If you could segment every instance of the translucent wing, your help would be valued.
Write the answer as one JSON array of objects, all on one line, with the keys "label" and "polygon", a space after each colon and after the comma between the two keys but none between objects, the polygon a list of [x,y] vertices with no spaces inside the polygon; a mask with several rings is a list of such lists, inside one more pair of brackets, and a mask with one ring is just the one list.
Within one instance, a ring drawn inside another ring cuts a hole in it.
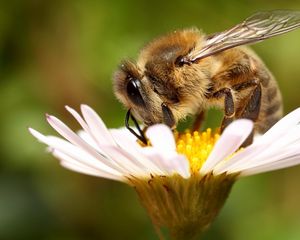
[{"label": "translucent wing", "polygon": [[200,49],[195,49],[188,54],[184,59],[184,61],[189,62],[194,62],[201,59],[225,50],[231,48],[242,45],[258,42],[272,37],[278,35],[291,31],[300,27],[300,11],[277,10],[275,11],[259,12],[251,16],[241,23],[226,31],[215,34],[207,39],[205,46]]}]

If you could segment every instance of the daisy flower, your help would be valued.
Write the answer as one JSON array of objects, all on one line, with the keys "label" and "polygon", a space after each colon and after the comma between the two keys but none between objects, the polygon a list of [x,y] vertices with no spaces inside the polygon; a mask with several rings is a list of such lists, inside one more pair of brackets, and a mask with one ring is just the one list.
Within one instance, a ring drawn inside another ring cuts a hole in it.
[{"label": "daisy flower", "polygon": [[175,239],[190,239],[202,232],[211,224],[224,204],[235,181],[242,177],[284,168],[300,164],[300,108],[287,115],[262,136],[257,137],[251,145],[245,148],[240,147],[251,133],[253,128],[253,123],[245,119],[237,120],[228,126],[221,135],[209,129],[203,132],[196,132],[173,133],[166,125],[160,124],[149,127],[145,133],[150,143],[146,146],[142,144],[125,128],[117,129],[108,129],[93,109],[86,105],[81,105],[82,116],[70,107],[65,107],[81,125],[82,130],[76,133],[54,116],[47,115],[47,121],[63,138],[52,136],[46,136],[33,129],[29,129],[32,135],[48,146],[53,155],[58,158],[62,166],[71,170],[90,175],[123,182],[133,186],[152,220],[159,234],[161,228],[166,227],[169,231],[171,237]]}]

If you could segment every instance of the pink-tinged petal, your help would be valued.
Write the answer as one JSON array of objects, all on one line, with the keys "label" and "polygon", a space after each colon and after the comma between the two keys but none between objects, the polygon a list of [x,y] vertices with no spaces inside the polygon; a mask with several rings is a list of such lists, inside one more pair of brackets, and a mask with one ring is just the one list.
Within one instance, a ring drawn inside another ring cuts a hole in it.
[{"label": "pink-tinged petal", "polygon": [[200,170],[200,174],[205,174],[213,170],[214,167],[220,162],[225,159],[236,151],[246,139],[252,131],[253,127],[253,123],[249,120],[244,119],[240,119],[233,122],[225,129],[220,138],[215,145],[211,153],[206,161]]},{"label": "pink-tinged petal", "polygon": [[116,145],[114,140],[111,135],[103,121],[93,109],[86,105],[81,105],[81,110],[85,120],[88,125],[90,129],[92,129],[93,136],[96,138],[100,145],[110,145],[114,146]]},{"label": "pink-tinged petal", "polygon": [[64,153],[57,150],[53,150],[52,153],[54,156],[60,160],[61,165],[71,170],[81,173],[93,176],[105,178],[113,180],[122,181],[122,179],[123,179],[121,175],[119,176],[114,175],[101,171],[98,170],[94,168],[89,167],[86,165],[74,160],[74,159]]},{"label": "pink-tinged petal", "polygon": [[300,164],[300,155],[296,155],[296,156],[291,157],[280,161],[272,162],[265,164],[264,165],[248,169],[241,172],[240,176],[248,176],[258,174],[260,173],[272,171],[286,168],[298,165]]},{"label": "pink-tinged petal", "polygon": [[174,151],[176,148],[175,140],[172,132],[170,128],[163,124],[158,124],[151,126],[147,129],[146,134],[150,141],[152,146],[157,149],[161,151]]},{"label": "pink-tinged petal", "polygon": [[116,176],[120,175],[123,170],[120,167],[116,166],[111,167],[105,164],[108,160],[104,157],[100,155],[97,155],[97,157],[95,157],[86,152],[81,148],[74,145],[62,139],[52,136],[45,136],[33,129],[29,129],[30,133],[40,141],[44,143],[50,147],[55,150],[57,150],[74,159],[74,160],[93,168],[106,172],[112,175],[116,175]]},{"label": "pink-tinged petal", "polygon": [[[65,106],[66,110],[71,113],[72,116],[76,119],[83,129],[86,134],[93,140],[88,142],[91,143],[92,141],[95,142],[96,144],[96,148],[94,143],[92,144],[91,145],[97,149],[98,150],[99,150],[100,144],[97,138],[96,138],[91,130],[86,123],[82,118],[79,113],[75,111],[75,110],[68,106]],[[87,138],[85,135],[84,138],[85,136],[87,140]]]},{"label": "pink-tinged petal", "polygon": [[[48,123],[62,136],[76,146],[80,147],[81,148],[88,153],[97,159],[101,156],[101,153],[100,153],[95,149],[87,143],[62,122],[54,116],[49,116],[48,114],[47,119]],[[116,164],[110,159],[108,159],[102,156],[102,162],[106,165],[112,168],[116,168]]]},{"label": "pink-tinged petal", "polygon": [[68,106],[65,106],[66,110],[74,117],[81,126],[85,132],[89,133],[91,136],[90,131],[90,130],[88,126],[84,120],[82,118],[79,113],[72,108]]}]

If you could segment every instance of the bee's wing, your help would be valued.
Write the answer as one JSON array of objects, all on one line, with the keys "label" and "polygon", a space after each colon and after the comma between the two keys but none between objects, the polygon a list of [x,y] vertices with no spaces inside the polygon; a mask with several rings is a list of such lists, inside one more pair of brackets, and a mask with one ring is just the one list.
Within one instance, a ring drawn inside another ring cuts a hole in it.
[{"label": "bee's wing", "polygon": [[258,42],[272,37],[278,35],[291,31],[300,27],[300,11],[278,10],[273,11],[259,12],[251,16],[241,23],[228,30],[215,34],[207,39],[205,45],[200,49],[194,49],[186,56],[185,60],[190,62],[194,62],[198,60],[217,53],[225,50],[231,48],[242,45]]}]

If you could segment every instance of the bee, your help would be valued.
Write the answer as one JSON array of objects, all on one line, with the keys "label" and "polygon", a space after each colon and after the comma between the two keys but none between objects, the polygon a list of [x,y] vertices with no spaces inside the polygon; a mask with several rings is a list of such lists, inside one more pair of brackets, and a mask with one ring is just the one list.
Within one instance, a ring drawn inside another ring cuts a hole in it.
[{"label": "bee", "polygon": [[[139,127],[137,121],[141,121],[147,126],[158,123],[164,123],[174,129],[178,122],[190,115],[196,115],[195,128],[199,127],[204,115],[205,110],[214,107],[218,107],[224,111],[224,117],[221,124],[221,132],[235,119],[244,118],[252,120],[255,124],[254,128],[256,132],[263,133],[282,117],[283,110],[281,94],[275,79],[263,62],[250,48],[244,45],[255,43],[291,31],[300,27],[300,11],[277,10],[273,11],[259,12],[249,17],[241,23],[225,31],[208,35],[195,28],[175,31],[152,41],[142,49],[136,62],[124,60],[114,75],[114,91],[116,96],[128,110],[125,120],[126,127],[142,141],[147,142],[143,132]],[[128,123],[130,118],[134,121],[139,133],[130,128]]]}]

